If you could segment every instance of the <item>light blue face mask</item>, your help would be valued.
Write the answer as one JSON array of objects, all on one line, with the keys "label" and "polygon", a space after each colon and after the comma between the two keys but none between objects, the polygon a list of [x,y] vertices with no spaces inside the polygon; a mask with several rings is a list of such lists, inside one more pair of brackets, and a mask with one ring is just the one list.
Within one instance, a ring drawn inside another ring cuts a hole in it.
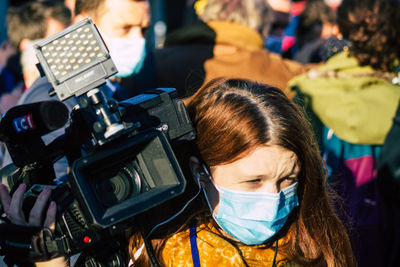
[{"label": "light blue face mask", "polygon": [[145,38],[112,38],[108,37],[103,34],[103,37],[110,51],[111,57],[117,68],[118,72],[115,76],[120,77],[127,77],[131,75],[139,73],[143,66],[144,60],[146,56],[145,43]]},{"label": "light blue face mask", "polygon": [[297,193],[297,183],[285,188],[278,193],[266,193],[239,191],[231,190],[214,185],[219,193],[219,205],[217,215],[213,211],[208,200],[206,191],[204,190],[205,196],[214,218],[220,227],[229,234],[243,243],[247,245],[256,245],[265,243],[279,231],[284,225],[293,208],[299,205]]}]

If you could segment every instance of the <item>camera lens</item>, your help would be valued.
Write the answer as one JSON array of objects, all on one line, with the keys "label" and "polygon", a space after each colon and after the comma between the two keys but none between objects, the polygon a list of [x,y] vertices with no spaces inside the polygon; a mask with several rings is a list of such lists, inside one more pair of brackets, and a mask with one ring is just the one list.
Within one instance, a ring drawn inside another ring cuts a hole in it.
[{"label": "camera lens", "polygon": [[101,203],[105,206],[108,207],[115,205],[127,199],[140,193],[141,187],[141,180],[139,175],[132,163],[128,163],[118,170],[116,170],[116,174],[106,178],[102,179],[96,183],[96,194]]}]

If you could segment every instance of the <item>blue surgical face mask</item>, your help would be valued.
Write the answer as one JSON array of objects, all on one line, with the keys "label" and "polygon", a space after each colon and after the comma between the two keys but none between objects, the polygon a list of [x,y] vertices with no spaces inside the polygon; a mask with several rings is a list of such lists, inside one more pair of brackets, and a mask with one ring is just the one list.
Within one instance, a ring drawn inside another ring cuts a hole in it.
[{"label": "blue surgical face mask", "polygon": [[143,65],[146,56],[145,43],[145,38],[112,38],[105,36],[103,33],[102,35],[110,51],[111,57],[117,68],[118,72],[115,76],[120,77],[127,77],[131,75],[136,74],[140,71]]},{"label": "blue surgical face mask", "polygon": [[293,208],[299,205],[297,193],[297,183],[285,188],[278,193],[269,193],[251,192],[231,190],[214,185],[219,193],[219,205],[217,215],[213,210],[208,200],[206,191],[204,190],[205,196],[209,206],[213,214],[213,217],[220,227],[230,235],[247,245],[256,245],[265,243],[278,232],[281,230]]}]

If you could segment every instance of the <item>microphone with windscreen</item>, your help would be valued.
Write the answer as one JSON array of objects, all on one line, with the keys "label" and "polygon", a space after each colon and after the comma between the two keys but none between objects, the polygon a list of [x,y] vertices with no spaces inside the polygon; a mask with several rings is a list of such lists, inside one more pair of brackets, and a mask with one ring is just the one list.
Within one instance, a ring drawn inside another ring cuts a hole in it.
[{"label": "microphone with windscreen", "polygon": [[44,158],[48,155],[45,144],[41,138],[43,135],[63,127],[66,123],[69,117],[69,112],[66,106],[60,101],[53,100],[51,101],[45,101],[28,104],[20,105],[14,107],[4,114],[0,122],[0,141],[4,141],[6,145],[15,165],[19,166],[23,166],[34,161]]},{"label": "microphone with windscreen", "polygon": [[69,112],[66,106],[60,101],[52,100],[54,101],[45,101],[34,103],[21,105],[11,108],[8,112],[4,114],[0,122],[0,140],[4,142],[18,143],[23,142],[29,142],[32,137],[42,136],[64,126],[68,119]]}]

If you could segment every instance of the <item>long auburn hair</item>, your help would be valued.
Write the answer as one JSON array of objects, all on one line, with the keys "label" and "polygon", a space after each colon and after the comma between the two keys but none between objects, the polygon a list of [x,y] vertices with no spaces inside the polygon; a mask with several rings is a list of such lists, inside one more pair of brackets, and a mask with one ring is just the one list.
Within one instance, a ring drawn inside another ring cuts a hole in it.
[{"label": "long auburn hair", "polygon": [[[281,90],[262,83],[239,79],[226,79],[220,78],[210,82],[200,89],[191,97],[185,101],[190,117],[195,127],[197,134],[195,145],[198,154],[205,164],[210,167],[233,162],[247,155],[250,151],[258,146],[269,144],[279,145],[294,152],[297,156],[300,167],[300,171],[298,179],[298,195],[300,204],[290,217],[287,223],[289,234],[287,243],[279,248],[279,252],[287,258],[302,265],[313,266],[354,266],[353,255],[349,239],[345,229],[334,210],[332,200],[328,195],[324,165],[310,127],[302,112],[298,108]],[[190,212],[197,209],[187,209],[182,216],[183,227],[171,226],[164,236],[153,242],[155,253],[160,262],[163,245],[170,235],[187,228],[187,222],[194,217],[201,222],[213,221],[208,211],[195,213]],[[137,236],[131,239],[131,246],[136,246],[140,243]],[[203,198],[197,198],[197,205],[204,207]],[[182,153],[182,160],[188,158],[188,154]],[[143,258],[137,262],[149,262]],[[182,162],[184,170],[188,164]],[[192,154],[193,147],[189,148]],[[142,253],[146,259],[147,254]]]}]

